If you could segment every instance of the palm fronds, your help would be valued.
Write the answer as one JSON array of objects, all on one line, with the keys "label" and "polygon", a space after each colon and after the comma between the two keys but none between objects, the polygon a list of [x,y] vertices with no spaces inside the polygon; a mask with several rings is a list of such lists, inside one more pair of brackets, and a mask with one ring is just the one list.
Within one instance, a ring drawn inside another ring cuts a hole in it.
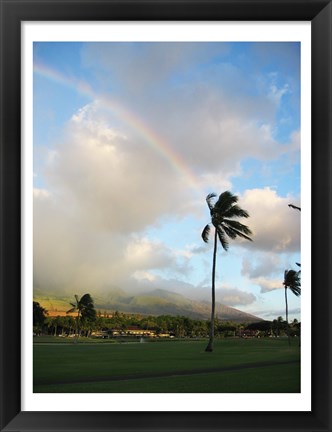
[{"label": "palm fronds", "polygon": [[207,195],[206,200],[208,206],[210,210],[210,212],[212,211],[214,206],[212,202],[212,201],[217,195],[215,193],[211,193]]},{"label": "palm fronds", "polygon": [[296,296],[300,296],[301,294],[301,284],[300,271],[296,271],[291,269],[292,270],[285,270],[284,275],[284,280],[283,284],[285,288],[289,288],[292,293]]},{"label": "palm fronds", "polygon": [[[226,191],[221,193],[217,201],[213,205],[213,199],[216,198],[216,194],[212,193],[207,195],[206,200],[210,211],[212,224],[218,232],[218,237],[223,248],[227,251],[229,244],[226,238],[235,239],[239,237],[252,241],[251,237],[252,233],[248,227],[235,219],[240,218],[249,218],[249,213],[238,205],[238,197],[229,191]],[[202,233],[202,238],[207,243],[210,230],[206,225]]]},{"label": "palm fronds", "polygon": [[201,235],[204,242],[208,243],[209,236],[210,230],[210,226],[208,223],[203,230]]}]

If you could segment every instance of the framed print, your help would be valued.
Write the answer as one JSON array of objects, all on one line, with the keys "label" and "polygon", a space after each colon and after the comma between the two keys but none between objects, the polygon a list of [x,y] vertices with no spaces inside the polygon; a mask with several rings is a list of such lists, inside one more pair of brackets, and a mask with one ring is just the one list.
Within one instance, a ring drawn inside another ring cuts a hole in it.
[{"label": "framed print", "polygon": [[88,431],[143,430],[281,430],[330,431],[329,401],[331,396],[330,246],[331,44],[331,5],[330,1],[204,2],[133,1],[23,2],[1,0],[1,246],[1,430],[84,430]]}]

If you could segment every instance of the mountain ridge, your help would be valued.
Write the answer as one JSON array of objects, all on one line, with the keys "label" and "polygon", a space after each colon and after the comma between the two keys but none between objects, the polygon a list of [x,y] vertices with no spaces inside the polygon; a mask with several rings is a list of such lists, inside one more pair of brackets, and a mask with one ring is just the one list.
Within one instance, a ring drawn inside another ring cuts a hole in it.
[{"label": "mountain ridge", "polygon": [[[96,309],[110,313],[116,311],[129,314],[158,315],[186,316],[193,319],[209,319],[211,314],[211,302],[202,300],[193,300],[178,293],[158,288],[148,292],[145,292],[134,295],[129,294],[120,288],[113,288],[93,296]],[[39,290],[34,293],[34,300],[37,301],[53,315],[58,312],[62,313],[69,309],[71,297],[67,295],[61,296],[40,291]],[[263,320],[256,316],[232,307],[216,302],[216,316],[223,321],[250,322],[255,322]]]}]

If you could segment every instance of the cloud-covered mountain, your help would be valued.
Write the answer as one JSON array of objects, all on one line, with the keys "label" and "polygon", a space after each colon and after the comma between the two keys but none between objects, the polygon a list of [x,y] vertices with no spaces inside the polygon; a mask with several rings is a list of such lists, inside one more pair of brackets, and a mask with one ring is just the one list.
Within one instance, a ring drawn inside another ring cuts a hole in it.
[{"label": "cloud-covered mountain", "polygon": [[[122,289],[115,288],[110,290],[102,296],[95,296],[95,306],[97,310],[113,312],[117,311],[125,313],[137,313],[147,315],[175,315],[187,316],[194,319],[209,319],[211,311],[211,304],[207,301],[192,300],[180,294],[173,292],[160,289],[156,289],[148,293],[144,293],[135,295],[129,295]],[[216,305],[216,314],[220,320],[228,320],[242,322],[253,322],[261,319],[255,316],[217,302]],[[66,303],[67,299],[49,295],[45,296],[40,292],[35,294],[35,300],[39,301],[46,309],[61,312],[65,311],[68,307]]]}]

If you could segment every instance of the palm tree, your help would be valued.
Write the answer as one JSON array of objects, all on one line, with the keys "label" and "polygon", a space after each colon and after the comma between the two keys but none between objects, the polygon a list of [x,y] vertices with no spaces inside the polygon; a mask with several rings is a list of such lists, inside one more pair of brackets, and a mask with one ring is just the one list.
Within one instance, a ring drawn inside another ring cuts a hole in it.
[{"label": "palm tree", "polygon": [[91,320],[94,320],[96,317],[96,312],[94,306],[93,300],[90,294],[85,294],[79,299],[78,295],[75,294],[75,303],[71,303],[72,308],[65,313],[72,313],[77,311],[76,322],[75,341],[76,343],[79,336],[79,324],[80,318]]},{"label": "palm tree", "polygon": [[[228,191],[224,191],[219,197],[215,204],[212,200],[218,196],[212,192],[205,198],[210,211],[211,219],[211,224],[215,227],[214,240],[213,260],[212,269],[212,305],[209,342],[205,351],[209,352],[213,352],[214,330],[215,304],[215,280],[216,266],[217,244],[219,240],[224,250],[227,251],[229,247],[228,238],[233,239],[240,237],[251,241],[253,240],[249,237],[252,233],[247,226],[234,219],[235,218],[248,218],[249,216],[248,212],[242,209],[237,204],[239,198]],[[203,230],[202,237],[203,241],[207,243],[208,241],[211,228],[208,223]]]},{"label": "palm tree", "polygon": [[289,328],[288,319],[288,308],[287,289],[289,288],[294,295],[299,296],[300,296],[301,292],[301,288],[300,271],[296,271],[291,269],[292,270],[285,270],[284,275],[284,279],[283,284],[285,287],[285,293],[286,315],[286,323],[287,333],[289,344],[290,344]]}]

